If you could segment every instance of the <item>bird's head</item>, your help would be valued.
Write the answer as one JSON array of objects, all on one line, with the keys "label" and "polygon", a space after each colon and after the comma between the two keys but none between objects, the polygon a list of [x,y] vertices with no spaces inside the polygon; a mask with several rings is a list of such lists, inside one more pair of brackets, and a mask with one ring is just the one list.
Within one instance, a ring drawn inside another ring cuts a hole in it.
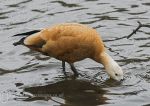
[{"label": "bird's head", "polygon": [[108,75],[113,79],[119,81],[123,80],[123,72],[121,68],[117,63],[117,62],[113,60],[111,56],[110,56],[105,52],[104,52],[100,54],[100,63],[102,63],[103,64]]},{"label": "bird's head", "polygon": [[119,81],[123,80],[123,72],[120,66],[114,61],[111,63],[111,65],[106,66],[105,69],[109,76],[113,79]]}]

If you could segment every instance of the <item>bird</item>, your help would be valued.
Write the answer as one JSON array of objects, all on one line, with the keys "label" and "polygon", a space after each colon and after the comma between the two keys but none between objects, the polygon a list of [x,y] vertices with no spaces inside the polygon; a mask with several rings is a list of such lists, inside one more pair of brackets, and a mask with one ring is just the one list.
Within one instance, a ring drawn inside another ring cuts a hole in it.
[{"label": "bird", "polygon": [[61,24],[56,24],[42,29],[28,32],[20,34],[16,34],[15,36],[23,35],[27,35],[19,40],[19,41],[14,43],[15,46],[19,45],[23,45],[27,47],[32,50],[37,51],[45,55],[52,57],[61,61],[62,61],[63,72],[64,70],[65,72],[65,62],[69,63],[71,69],[74,73],[75,77],[76,76],[80,75],[74,65],[75,62],[78,62],[87,58],[89,58],[103,65],[107,74],[113,79],[117,81],[119,81],[123,80],[123,71],[122,69],[114,59],[106,52],[106,47],[105,49],[104,43],[99,33],[93,28],[83,24],[77,23],[59,23]]}]

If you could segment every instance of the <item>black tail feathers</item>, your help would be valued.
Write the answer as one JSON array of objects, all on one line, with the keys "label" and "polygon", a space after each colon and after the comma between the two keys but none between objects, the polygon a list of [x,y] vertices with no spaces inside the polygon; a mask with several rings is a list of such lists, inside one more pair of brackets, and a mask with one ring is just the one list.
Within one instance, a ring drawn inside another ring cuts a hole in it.
[{"label": "black tail feathers", "polygon": [[18,42],[14,42],[13,45],[15,46],[20,45],[24,45],[24,41],[26,37],[21,38]]},{"label": "black tail feathers", "polygon": [[20,34],[13,35],[13,37],[18,36],[26,36],[22,38],[17,42],[14,42],[13,45],[15,46],[20,45],[24,45],[24,39],[29,36],[33,34],[41,31],[42,30],[33,30],[28,32],[22,33],[18,33]]},{"label": "black tail feathers", "polygon": [[20,33],[12,36],[28,36],[35,33],[42,31],[40,30],[33,30],[31,31],[26,32],[24,33]]}]

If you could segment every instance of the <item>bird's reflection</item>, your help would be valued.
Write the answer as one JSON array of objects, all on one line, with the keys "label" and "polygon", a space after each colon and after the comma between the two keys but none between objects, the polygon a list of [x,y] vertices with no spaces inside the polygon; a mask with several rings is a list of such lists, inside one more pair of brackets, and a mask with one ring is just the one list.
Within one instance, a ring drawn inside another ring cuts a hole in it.
[{"label": "bird's reflection", "polygon": [[91,105],[93,106],[95,105],[106,104],[106,102],[107,98],[103,95],[108,91],[104,90],[98,86],[94,85],[89,82],[81,80],[77,80],[70,79],[72,80],[65,80],[61,81],[51,84],[43,86],[30,87],[24,88],[24,91],[30,93],[34,95],[29,97],[25,100],[27,101],[44,100],[52,100],[53,97],[56,97],[61,99],[65,102],[61,103],[58,102],[60,101],[55,100],[55,102],[59,103],[62,106],[66,104],[70,105],[83,106],[87,106]]}]

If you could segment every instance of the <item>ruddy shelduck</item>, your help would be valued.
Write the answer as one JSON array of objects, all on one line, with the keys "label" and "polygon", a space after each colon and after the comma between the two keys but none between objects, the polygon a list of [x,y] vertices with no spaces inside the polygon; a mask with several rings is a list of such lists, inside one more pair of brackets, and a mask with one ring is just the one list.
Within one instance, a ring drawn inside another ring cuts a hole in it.
[{"label": "ruddy shelduck", "polygon": [[[97,62],[102,64],[110,77],[118,81],[122,80],[123,78],[123,72],[120,66],[116,63],[112,57],[107,54],[105,50],[104,44],[100,36],[96,30],[85,25],[80,24],[76,23],[64,23],[62,24],[58,24],[51,27],[48,27],[38,31],[32,31],[26,34],[31,34],[24,38],[23,38],[18,42],[14,43],[14,45],[22,44],[31,49],[42,53],[42,54],[50,56],[62,61],[63,66],[63,70],[65,70],[65,62],[69,63],[71,68],[75,75],[79,75],[75,67],[74,66],[74,62],[77,62],[86,58],[88,58],[92,59]],[[25,34],[26,33],[23,33],[21,34]]]}]

